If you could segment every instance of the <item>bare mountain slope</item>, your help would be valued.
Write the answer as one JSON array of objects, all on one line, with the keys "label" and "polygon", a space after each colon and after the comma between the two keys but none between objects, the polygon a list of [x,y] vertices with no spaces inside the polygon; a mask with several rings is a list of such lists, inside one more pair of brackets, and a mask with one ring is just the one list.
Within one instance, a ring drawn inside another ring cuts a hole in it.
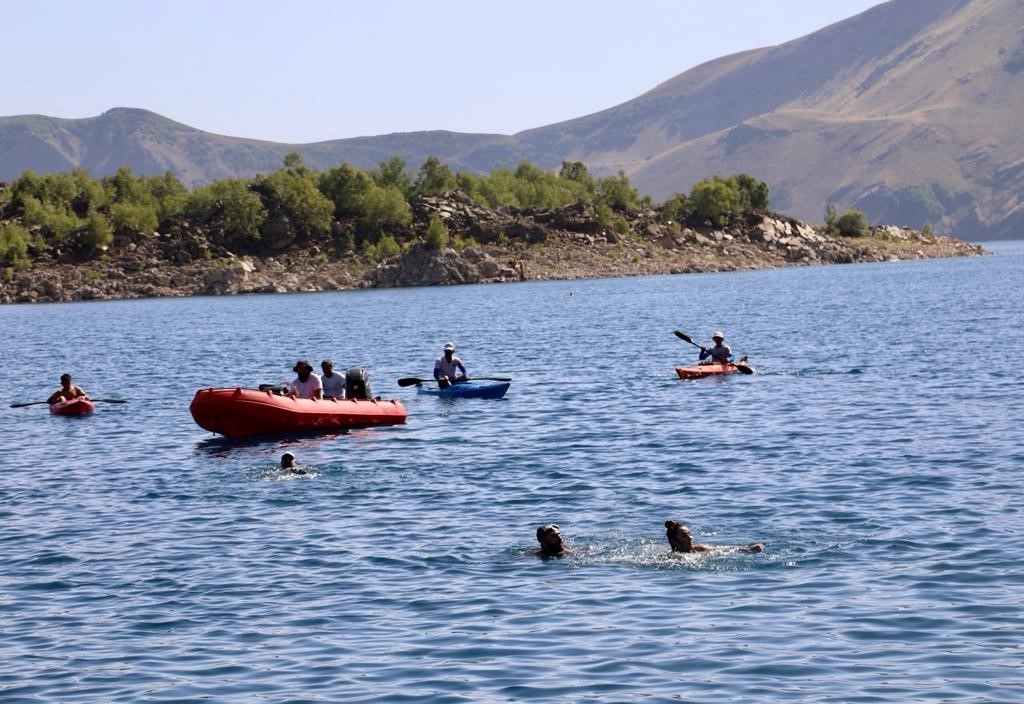
[{"label": "bare mountain slope", "polygon": [[278,168],[287,151],[299,151],[311,167],[325,169],[346,161],[365,169],[397,154],[415,168],[432,154],[456,169],[485,171],[526,159],[553,169],[564,160],[583,160],[598,175],[624,170],[640,190],[658,198],[689,190],[696,181],[714,174],[750,173],[772,185],[772,207],[808,221],[821,221],[827,204],[863,209],[872,221],[919,227],[926,221],[961,238],[987,239],[1024,236],[1024,135],[1024,4],[1018,0],[894,0],[784,45],[742,52],[700,65],[625,103],[594,114],[510,136],[440,132],[404,133],[292,146],[209,134],[142,110],[115,109],[93,119],[65,120],[38,116],[0,117],[0,179],[10,179],[26,168],[47,172],[81,166],[100,176],[125,163],[143,174],[173,170],[190,186],[223,177],[241,177]]}]

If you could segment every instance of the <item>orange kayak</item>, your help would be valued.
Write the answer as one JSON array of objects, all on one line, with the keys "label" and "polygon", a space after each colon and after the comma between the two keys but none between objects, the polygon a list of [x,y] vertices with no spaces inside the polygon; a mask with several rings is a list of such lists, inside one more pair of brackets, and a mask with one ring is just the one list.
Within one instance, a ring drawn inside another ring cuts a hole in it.
[{"label": "orange kayak", "polygon": [[197,391],[190,407],[193,418],[200,427],[230,438],[279,433],[306,432],[328,432],[348,428],[406,423],[407,412],[404,406],[396,400],[329,399],[317,400],[300,398],[238,387],[233,389],[202,389]]},{"label": "orange kayak", "polygon": [[736,373],[738,370],[736,365],[730,363],[714,362],[707,364],[699,364],[691,366],[681,367],[676,367],[675,370],[680,379],[697,379],[712,376],[721,376]]}]

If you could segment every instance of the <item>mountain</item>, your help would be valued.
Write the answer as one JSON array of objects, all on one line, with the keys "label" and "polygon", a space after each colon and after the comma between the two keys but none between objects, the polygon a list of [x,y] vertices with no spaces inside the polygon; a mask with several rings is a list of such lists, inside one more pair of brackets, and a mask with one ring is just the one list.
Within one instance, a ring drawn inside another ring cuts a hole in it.
[{"label": "mountain", "polygon": [[1016,0],[894,0],[786,44],[743,52],[700,65],[625,103],[591,115],[507,136],[436,131],[394,134],[300,145],[290,145],[209,134],[143,110],[118,108],[92,119],[68,120],[37,116],[0,117],[0,179],[14,179],[25,167],[42,172],[84,167],[95,175],[110,173],[124,163],[141,173],[175,172],[190,186],[225,177],[244,177],[278,168],[286,152],[298,151],[312,168],[326,169],[346,161],[365,169],[398,154],[414,169],[432,154],[457,170],[486,171],[527,159],[543,167],[557,168],[563,160],[581,160],[597,175],[624,171],[641,191],[659,200],[713,174],[750,173],[772,186],[772,208],[812,222],[823,220],[826,205],[861,209],[872,221],[919,227],[926,221],[957,237],[979,240],[1024,236],[1024,135],[1020,129],[1024,112],[1024,4]]}]

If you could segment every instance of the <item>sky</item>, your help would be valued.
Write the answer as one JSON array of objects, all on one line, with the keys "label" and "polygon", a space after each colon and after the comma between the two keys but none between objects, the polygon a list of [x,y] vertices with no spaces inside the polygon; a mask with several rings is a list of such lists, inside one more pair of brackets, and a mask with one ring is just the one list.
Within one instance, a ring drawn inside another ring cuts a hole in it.
[{"label": "sky", "polygon": [[360,2],[235,0],[129,0],[6,2],[0,24],[0,52],[6,65],[0,91],[0,116],[38,114],[66,118],[94,117],[113,107],[143,108],[210,133],[298,144],[353,137],[426,130],[510,134],[594,113],[632,99],[700,63],[740,51],[784,43],[880,4],[879,0],[526,0],[502,3],[479,0],[364,0]]}]

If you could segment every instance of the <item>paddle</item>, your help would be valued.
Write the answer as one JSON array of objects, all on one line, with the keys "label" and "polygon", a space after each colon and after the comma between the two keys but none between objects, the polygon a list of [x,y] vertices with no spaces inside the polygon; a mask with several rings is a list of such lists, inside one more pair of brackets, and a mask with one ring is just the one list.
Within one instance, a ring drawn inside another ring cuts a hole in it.
[{"label": "paddle", "polygon": [[[50,401],[42,401],[38,402],[19,403],[11,404],[10,407],[15,408],[44,404],[48,404]],[[119,403],[126,403],[126,400],[116,399],[94,399],[90,398],[88,399],[94,402]]]},{"label": "paddle", "polygon": [[[399,386],[404,387],[424,383],[435,383],[438,381],[434,379],[424,379],[412,377],[407,378],[402,378],[397,381]],[[484,380],[506,382],[510,382],[513,380],[508,377],[474,377],[464,380],[467,381]]]},{"label": "paddle", "polygon": [[[705,347],[695,342],[685,333],[679,330],[675,330],[674,333],[678,338],[695,346],[706,352],[708,351]],[[754,374],[754,370],[750,367],[740,361],[731,363],[740,372],[747,375]]]}]

